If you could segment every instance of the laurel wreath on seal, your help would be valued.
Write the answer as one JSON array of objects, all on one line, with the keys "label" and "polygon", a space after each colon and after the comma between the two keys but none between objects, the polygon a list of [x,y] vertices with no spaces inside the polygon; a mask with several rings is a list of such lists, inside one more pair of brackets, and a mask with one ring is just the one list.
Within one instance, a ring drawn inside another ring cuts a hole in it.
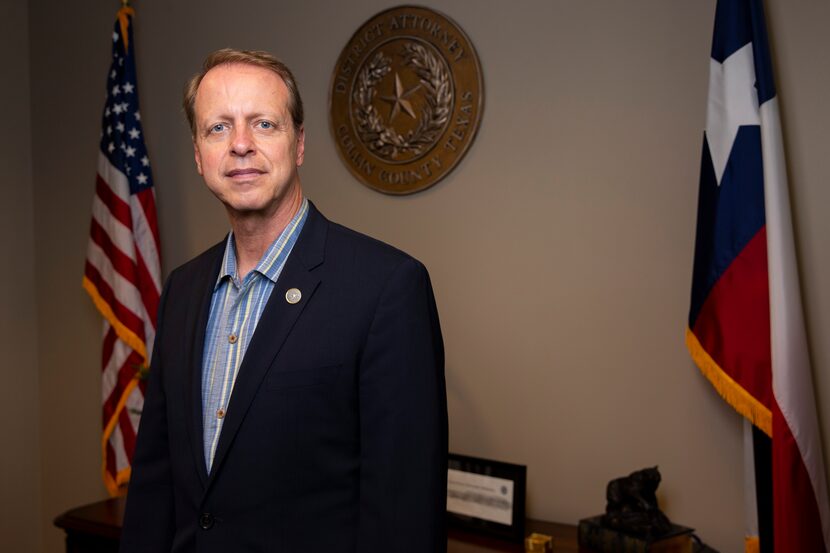
[{"label": "laurel wreath on seal", "polygon": [[412,68],[420,79],[420,84],[426,92],[426,103],[422,109],[417,128],[407,132],[405,136],[396,132],[391,126],[387,125],[372,103],[376,93],[376,86],[381,79],[391,71],[391,59],[379,51],[358,75],[353,97],[356,104],[355,115],[359,136],[368,149],[382,157],[396,159],[400,154],[407,153],[418,155],[435,142],[447,124],[453,100],[453,94],[446,68],[436,55],[420,44],[410,42],[404,45],[402,54],[408,66]]}]

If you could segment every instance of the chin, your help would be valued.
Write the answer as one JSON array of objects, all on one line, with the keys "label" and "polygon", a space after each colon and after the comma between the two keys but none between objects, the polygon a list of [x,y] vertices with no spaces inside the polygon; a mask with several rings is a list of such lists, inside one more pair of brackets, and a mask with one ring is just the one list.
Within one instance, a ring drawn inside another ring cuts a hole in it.
[{"label": "chin", "polygon": [[227,207],[234,212],[241,215],[245,215],[266,212],[268,206],[259,204],[238,203],[236,204],[227,204]]},{"label": "chin", "polygon": [[228,207],[240,212],[257,211],[264,209],[270,203],[268,198],[262,198],[254,194],[231,194],[224,198],[220,198],[220,201]]}]

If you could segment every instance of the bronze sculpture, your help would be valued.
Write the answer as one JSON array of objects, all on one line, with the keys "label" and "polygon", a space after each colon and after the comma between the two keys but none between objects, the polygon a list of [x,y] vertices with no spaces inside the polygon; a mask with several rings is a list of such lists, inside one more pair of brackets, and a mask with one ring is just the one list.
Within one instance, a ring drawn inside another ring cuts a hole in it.
[{"label": "bronze sculpture", "polygon": [[661,480],[660,472],[656,466],[636,471],[626,477],[616,478],[608,483],[606,494],[607,501],[606,512],[602,519],[602,525],[624,533],[649,539],[659,537],[669,532],[672,528],[672,524],[666,515],[659,509],[656,496],[656,490]]}]

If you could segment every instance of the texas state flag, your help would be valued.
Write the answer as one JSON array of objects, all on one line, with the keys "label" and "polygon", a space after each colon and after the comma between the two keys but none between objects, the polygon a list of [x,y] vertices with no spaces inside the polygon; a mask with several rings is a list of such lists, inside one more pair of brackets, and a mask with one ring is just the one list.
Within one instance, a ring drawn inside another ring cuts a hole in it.
[{"label": "texas state flag", "polygon": [[771,66],[762,0],[720,0],[717,5],[710,65],[709,97],[702,159],[692,293],[686,342],[694,361],[723,398],[743,416],[772,438],[773,508],[774,552],[825,552],[830,544],[830,512],[796,263],[778,104]]}]

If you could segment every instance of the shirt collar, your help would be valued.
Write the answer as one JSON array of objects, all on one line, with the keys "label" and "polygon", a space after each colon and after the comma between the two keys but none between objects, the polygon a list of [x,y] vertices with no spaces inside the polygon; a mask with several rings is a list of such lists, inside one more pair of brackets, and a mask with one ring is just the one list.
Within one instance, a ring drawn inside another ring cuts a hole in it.
[{"label": "shirt collar", "polygon": [[[251,273],[255,272],[263,275],[273,282],[276,282],[285,259],[292,249],[298,235],[303,226],[308,214],[308,200],[304,198],[300,208],[279,236],[274,240]],[[232,230],[228,235],[222,263],[214,290],[227,278],[237,282],[237,259]]]}]

